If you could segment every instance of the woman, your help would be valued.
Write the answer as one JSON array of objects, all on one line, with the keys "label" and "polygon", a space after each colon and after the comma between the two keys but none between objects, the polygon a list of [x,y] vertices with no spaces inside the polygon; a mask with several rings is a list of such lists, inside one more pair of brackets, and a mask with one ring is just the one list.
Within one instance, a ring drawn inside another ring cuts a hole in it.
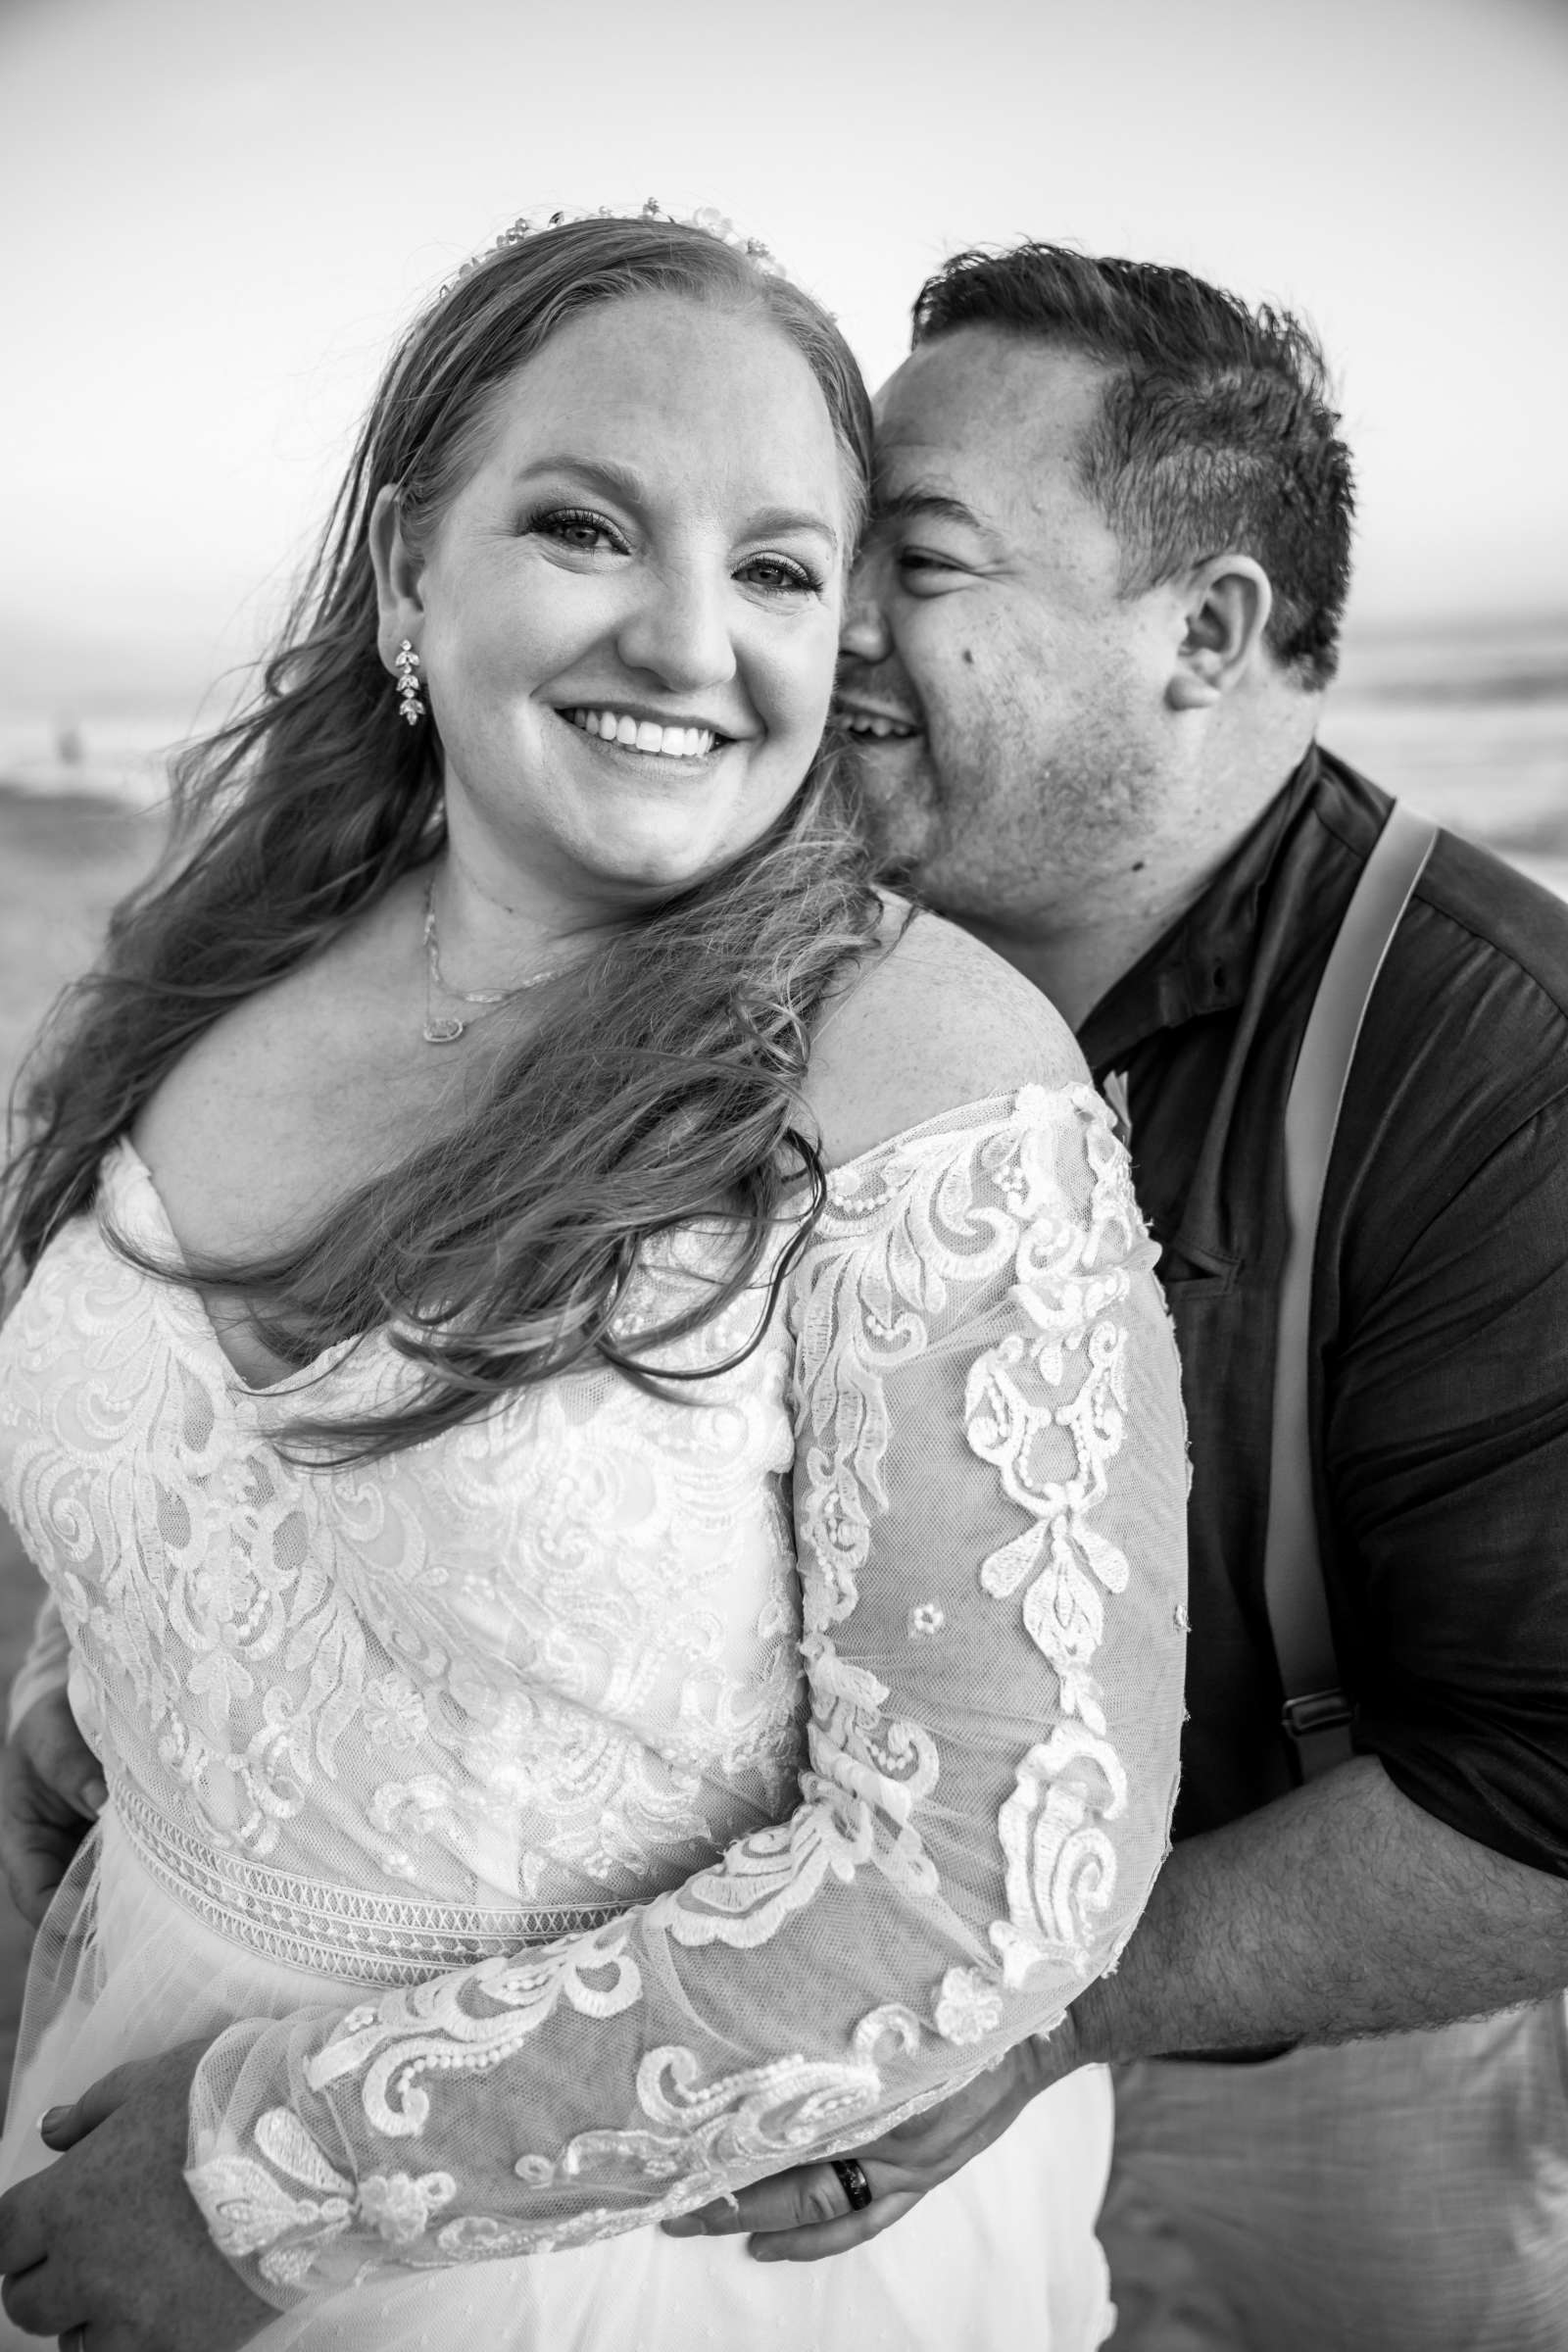
[{"label": "woman", "polygon": [[833,2155],[953,2088],[1109,1965],[1161,1858],[1179,1722],[1183,1461],[1175,1362],[1120,1152],[1063,1028],[1036,994],[964,937],[878,899],[820,755],[842,596],[867,486],[864,392],[832,322],[748,250],[692,226],[601,218],[504,242],[417,322],[381,384],[318,573],[258,710],[207,755],[198,846],[117,928],[109,966],[49,1071],[17,1185],[16,1247],[31,1277],[1,1341],[3,1494],[53,1588],[72,1644],[72,1700],[103,1761],[111,1801],[39,1937],[0,2212],[10,2318],[103,2352],[133,2346],[549,2346],[1094,2344],[1107,2322],[1090,2229],[1106,2132],[1102,2084],[1082,2082],[897,2232],[823,2275],[760,2269],[724,2241],[676,2241],[646,2226],[807,2154]]}]

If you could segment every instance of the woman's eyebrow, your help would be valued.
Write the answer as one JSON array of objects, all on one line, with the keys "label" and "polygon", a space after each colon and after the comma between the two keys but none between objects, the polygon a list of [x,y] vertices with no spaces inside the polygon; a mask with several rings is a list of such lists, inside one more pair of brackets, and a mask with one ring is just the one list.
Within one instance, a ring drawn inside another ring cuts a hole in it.
[{"label": "woman's eyebrow", "polygon": [[643,477],[632,467],[612,459],[593,460],[566,452],[539,457],[520,469],[514,479],[518,486],[540,476],[569,474],[630,504],[642,506],[648,503],[648,489]]},{"label": "woman's eyebrow", "polygon": [[807,511],[776,508],[761,511],[749,517],[745,536],[807,532],[821,538],[835,551],[839,545],[839,534],[821,514]]}]

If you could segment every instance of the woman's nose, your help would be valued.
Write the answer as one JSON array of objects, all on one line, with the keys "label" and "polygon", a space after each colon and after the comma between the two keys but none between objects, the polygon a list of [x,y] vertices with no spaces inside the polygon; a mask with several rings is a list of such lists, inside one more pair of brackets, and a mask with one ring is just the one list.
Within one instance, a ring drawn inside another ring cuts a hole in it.
[{"label": "woman's nose", "polygon": [[647,576],[645,592],[624,618],[618,633],[618,651],[628,666],[656,676],[670,691],[691,691],[727,682],[735,675],[737,663],[728,618],[728,578],[710,580],[695,569]]}]

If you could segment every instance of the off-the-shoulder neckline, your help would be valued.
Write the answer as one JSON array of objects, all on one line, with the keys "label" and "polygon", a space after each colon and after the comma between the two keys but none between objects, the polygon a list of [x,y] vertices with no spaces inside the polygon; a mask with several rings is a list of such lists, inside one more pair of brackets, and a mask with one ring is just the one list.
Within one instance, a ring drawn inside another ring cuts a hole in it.
[{"label": "off-the-shoulder neckline", "polygon": [[[1078,1107],[1100,1103],[1093,1088],[1081,1081],[1063,1087],[1027,1086],[965,1102],[893,1134],[825,1171],[828,1199],[852,1189],[857,1173],[906,1147],[939,1134],[957,1138],[1016,1117],[1037,1101],[1042,1111],[1051,1102],[1064,1102]],[[339,1359],[364,1348],[385,1334],[387,1326],[332,1344],[307,1365],[282,1374],[273,1383],[251,1383],[228,1356],[203,1298],[195,1298],[204,1334],[217,1353],[230,1388],[241,1396],[262,1401],[277,1398],[323,1376]],[[118,1137],[105,1153],[106,1162],[118,1158],[143,1189],[154,1209],[163,1236],[177,1256],[180,1249],[155,1176],[127,1132]]]},{"label": "off-the-shoulder neckline", "polygon": [[[1031,1085],[966,1101],[895,1132],[848,1158],[830,1163],[825,1171],[830,1190],[836,1180],[904,1146],[939,1132],[957,1134],[996,1123],[1016,1112],[1030,1099],[1099,1102],[1092,1087],[1081,1080],[1068,1085],[1050,1087]],[[123,1132],[109,1149],[109,1156],[118,1152],[130,1160],[148,1185],[168,1225],[168,1216],[155,1176],[128,1134]]]},{"label": "off-the-shoulder neckline", "polygon": [[1064,1085],[1047,1086],[1032,1084],[962,1102],[897,1132],[845,1160],[832,1162],[825,1170],[830,1193],[839,1178],[898,1149],[939,1132],[956,1136],[1003,1122],[1008,1115],[1015,1115],[1032,1101],[1038,1100],[1042,1106],[1051,1102],[1065,1102],[1080,1107],[1087,1103],[1099,1105],[1100,1099],[1089,1082],[1081,1080]]}]

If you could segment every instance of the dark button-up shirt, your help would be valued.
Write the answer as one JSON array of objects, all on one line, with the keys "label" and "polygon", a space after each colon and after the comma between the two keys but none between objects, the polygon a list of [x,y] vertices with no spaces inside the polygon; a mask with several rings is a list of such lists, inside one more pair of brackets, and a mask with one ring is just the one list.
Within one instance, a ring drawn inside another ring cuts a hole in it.
[{"label": "dark button-up shirt", "polygon": [[[1347,1094],[1322,1207],[1310,1333],[1311,1412],[1320,1538],[1341,1670],[1356,1706],[1355,1740],[1415,1803],[1489,1847],[1544,1870],[1568,1876],[1568,907],[1478,848],[1442,834],[1374,990]],[[1282,1136],[1286,1096],[1313,996],[1344,912],[1390,802],[1329,754],[1314,751],[1199,901],[1093,1010],[1080,1039],[1098,1081],[1124,1080],[1139,1195],[1155,1239],[1180,1345],[1192,1444],[1190,1711],[1175,1835],[1193,1835],[1253,1809],[1286,1787],[1278,1681],[1262,1597],[1277,1292],[1286,1245]]]}]

